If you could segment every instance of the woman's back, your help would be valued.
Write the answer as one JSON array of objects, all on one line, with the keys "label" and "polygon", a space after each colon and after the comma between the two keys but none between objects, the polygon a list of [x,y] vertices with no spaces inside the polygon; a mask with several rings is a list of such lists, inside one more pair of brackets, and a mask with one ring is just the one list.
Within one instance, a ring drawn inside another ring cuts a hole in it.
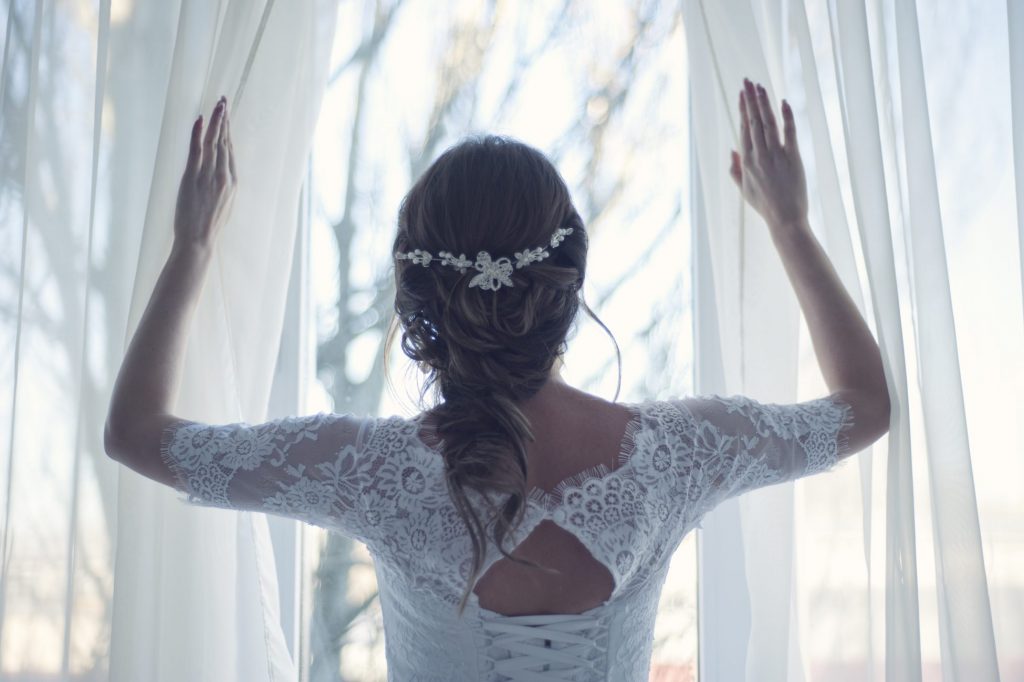
[{"label": "woman's back", "polygon": [[[528,446],[528,489],[552,495],[571,481],[583,479],[603,467],[613,471],[628,448],[626,432],[635,415],[628,407],[601,399],[571,387],[560,380],[552,380],[520,407],[529,419],[536,439]],[[550,520],[544,520],[510,554],[559,570],[559,574],[551,575],[503,558],[496,562],[476,584],[474,591],[481,607],[507,615],[580,613],[606,602],[614,585],[611,574],[576,537]],[[422,439],[432,446],[436,446],[436,439],[429,430],[429,420]]]},{"label": "woman's back", "polygon": [[[657,604],[672,552],[704,515],[723,500],[750,490],[826,470],[849,452],[850,407],[837,395],[790,405],[763,404],[743,396],[701,396],[633,404],[610,404],[550,381],[523,409],[534,418],[537,437],[529,450],[530,490],[521,524],[506,539],[506,546],[543,566],[563,571],[557,576],[510,562],[488,541],[480,575],[461,615],[457,609],[470,572],[472,546],[447,489],[443,458],[431,433],[429,416],[380,418],[333,414],[291,417],[261,424],[210,425],[181,421],[169,425],[162,440],[164,460],[191,502],[286,515],[359,539],[367,545],[374,559],[384,619],[390,679],[487,680],[524,679],[514,671],[547,669],[572,675],[550,679],[646,679]],[[468,497],[478,513],[485,511],[483,496],[472,490]]]}]

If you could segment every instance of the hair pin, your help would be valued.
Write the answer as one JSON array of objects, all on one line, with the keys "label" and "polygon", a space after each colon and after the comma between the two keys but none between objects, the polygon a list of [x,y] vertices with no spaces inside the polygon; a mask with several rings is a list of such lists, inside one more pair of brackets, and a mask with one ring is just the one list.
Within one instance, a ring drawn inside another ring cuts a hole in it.
[{"label": "hair pin", "polygon": [[546,245],[513,253],[515,263],[505,255],[494,260],[488,251],[478,251],[475,262],[468,260],[463,252],[457,257],[451,252],[442,250],[436,257],[424,250],[418,249],[408,252],[397,252],[394,257],[399,260],[409,260],[426,268],[433,262],[438,262],[442,265],[452,267],[463,273],[472,268],[479,272],[469,282],[469,288],[477,287],[486,290],[496,291],[503,286],[514,287],[511,277],[513,269],[520,269],[532,263],[541,261],[550,256],[549,248],[555,248],[561,244],[565,237],[573,232],[573,228],[557,228]]}]

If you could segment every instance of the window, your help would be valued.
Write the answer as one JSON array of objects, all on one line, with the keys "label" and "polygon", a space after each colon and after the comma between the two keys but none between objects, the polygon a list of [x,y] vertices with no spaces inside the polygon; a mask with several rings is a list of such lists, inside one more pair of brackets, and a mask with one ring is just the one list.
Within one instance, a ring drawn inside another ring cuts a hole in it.
[{"label": "window", "polygon": [[[310,386],[309,410],[415,415],[415,384],[402,382],[409,362],[396,348],[391,367],[399,396],[389,395],[383,379],[382,347],[394,299],[390,253],[399,202],[416,177],[446,148],[467,134],[485,132],[510,135],[546,152],[565,177],[592,239],[584,297],[616,336],[624,360],[619,400],[630,401],[690,392],[688,175],[689,159],[685,45],[679,4],[638,3],[628,0],[582,6],[575,3],[520,3],[490,7],[481,3],[456,3],[439,10],[437,3],[409,0],[371,9],[349,3],[340,7],[332,67],[312,151],[311,277],[316,308],[317,380]],[[382,626],[370,556],[363,545],[307,526],[304,562],[303,664],[305,680],[333,678],[339,667],[345,680],[384,680],[385,668]],[[696,588],[695,545],[692,535],[681,544],[664,591],[651,669],[671,680],[696,678]],[[611,399],[616,387],[615,347],[597,324],[582,315],[569,343],[564,374],[571,384]]]}]

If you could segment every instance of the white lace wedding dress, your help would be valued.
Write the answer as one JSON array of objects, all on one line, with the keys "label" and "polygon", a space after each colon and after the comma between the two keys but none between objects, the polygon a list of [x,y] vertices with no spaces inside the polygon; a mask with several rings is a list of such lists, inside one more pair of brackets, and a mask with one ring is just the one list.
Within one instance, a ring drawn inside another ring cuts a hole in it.
[{"label": "white lace wedding dress", "polygon": [[[531,490],[523,524],[506,546],[518,545],[545,518],[573,534],[612,575],[615,587],[606,603],[577,615],[504,616],[481,607],[473,593],[461,619],[456,613],[471,559],[469,538],[446,492],[442,457],[420,438],[422,416],[375,418],[323,413],[256,424],[211,425],[182,420],[166,427],[161,451],[188,503],[272,513],[299,519],[363,541],[374,558],[384,622],[389,681],[607,680],[617,682],[647,682],[656,609],[672,552],[707,512],[726,499],[752,489],[828,470],[847,449],[845,434],[852,422],[851,408],[835,395],[790,405],[764,404],[743,396],[709,395],[625,405],[633,412],[615,470],[600,464],[565,481],[550,493]],[[502,556],[492,545],[480,576]],[[478,493],[469,497],[482,509]]]}]

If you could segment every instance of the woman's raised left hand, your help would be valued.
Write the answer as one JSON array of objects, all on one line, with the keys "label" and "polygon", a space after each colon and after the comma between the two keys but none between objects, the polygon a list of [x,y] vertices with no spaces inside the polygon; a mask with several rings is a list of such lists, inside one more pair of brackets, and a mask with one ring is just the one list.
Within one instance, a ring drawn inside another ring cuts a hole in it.
[{"label": "woman's raised left hand", "polygon": [[226,98],[222,96],[213,111],[204,137],[203,132],[203,116],[198,117],[193,126],[187,163],[178,192],[174,226],[175,243],[182,246],[212,247],[219,230],[230,214],[237,184],[235,165]]},{"label": "woman's raised left hand", "polygon": [[742,151],[732,151],[731,176],[741,191],[742,195],[765,220],[770,230],[785,225],[804,225],[808,218],[808,193],[804,168],[797,142],[795,122],[792,110],[784,99],[782,108],[783,128],[781,136],[767,92],[763,86],[745,79],[739,102],[742,123]]}]

